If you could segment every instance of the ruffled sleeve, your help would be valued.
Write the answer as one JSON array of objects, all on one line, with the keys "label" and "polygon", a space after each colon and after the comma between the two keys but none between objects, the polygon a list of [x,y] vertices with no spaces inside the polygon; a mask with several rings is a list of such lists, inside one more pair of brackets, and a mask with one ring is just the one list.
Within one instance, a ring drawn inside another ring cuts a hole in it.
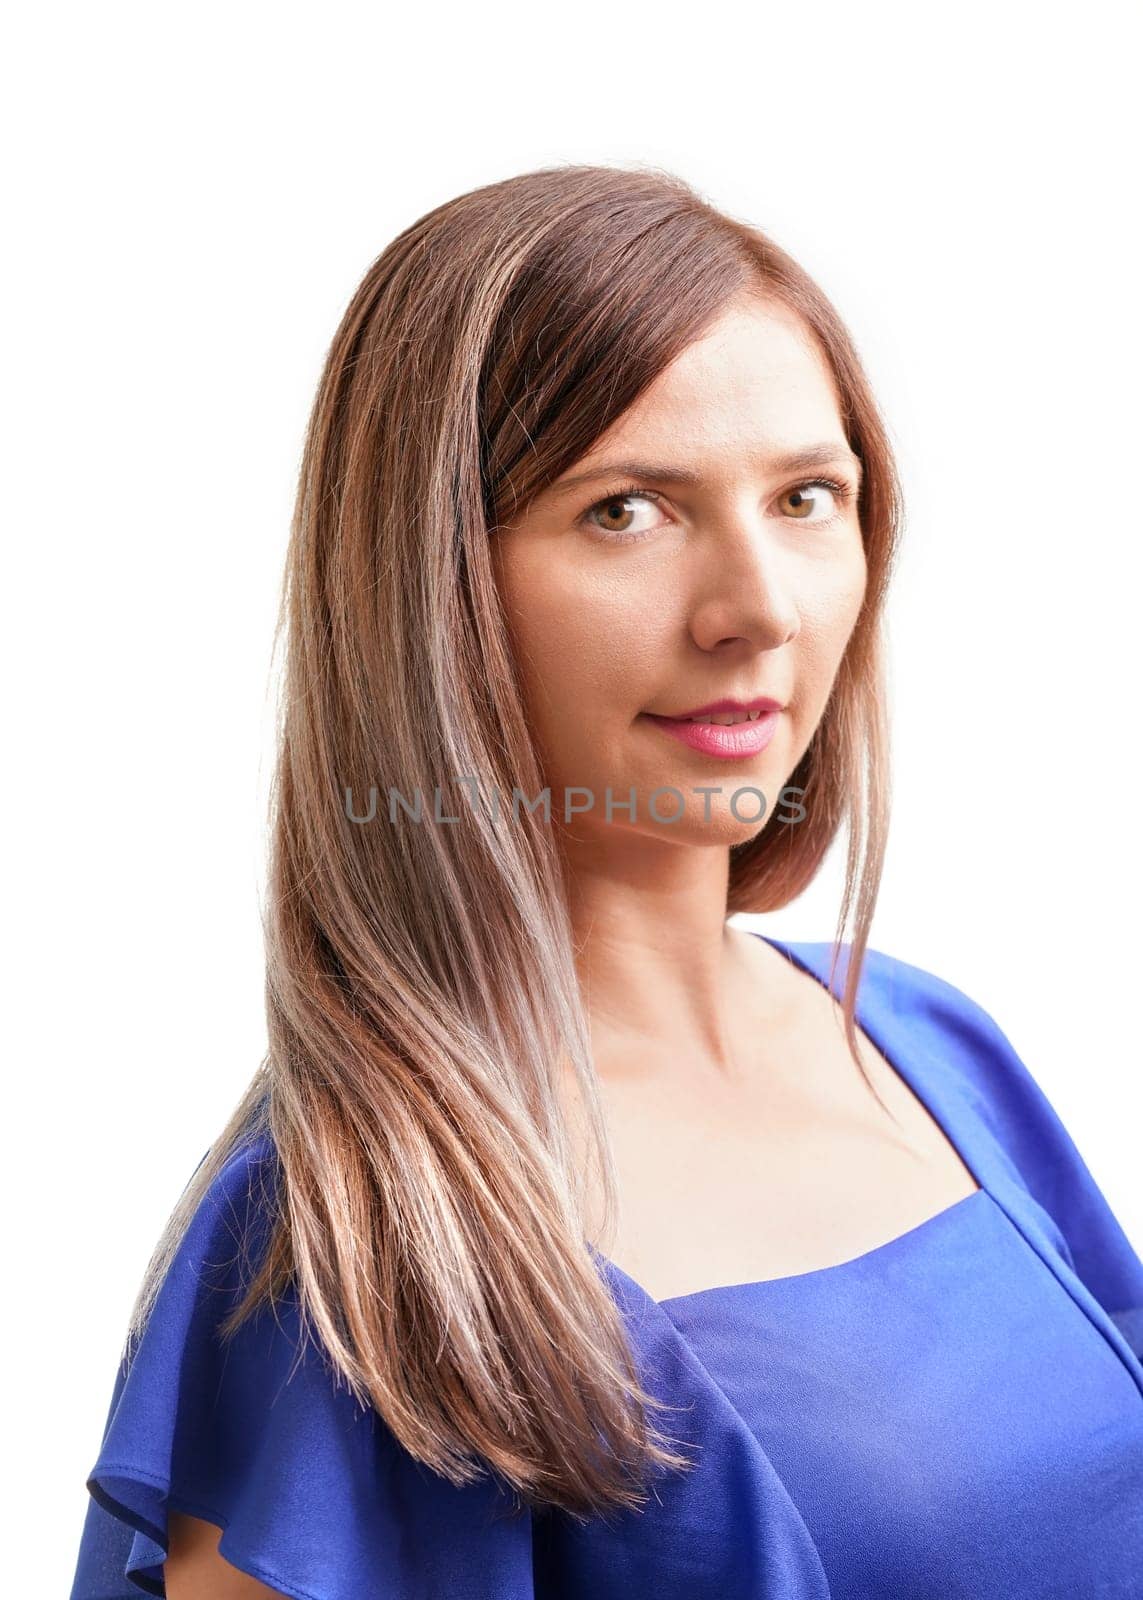
[{"label": "ruffled sleeve", "polygon": [[995,1019],[981,1004],[944,979],[896,958],[869,951],[870,969],[896,1019],[907,1020],[914,1040],[927,1030],[944,1067],[953,1069],[1013,1178],[1028,1192],[1063,1259],[1114,1324],[1136,1358],[1143,1361],[1143,1263],[1061,1119],[1035,1077]]},{"label": "ruffled sleeve", "polygon": [[251,1257],[268,1239],[268,1187],[275,1179],[276,1153],[265,1136],[234,1153],[200,1204],[166,1275],[141,1338],[119,1364],[100,1453],[86,1481],[90,1495],[70,1600],[134,1600],[140,1593],[163,1596],[169,1510],[200,1517],[222,1530],[219,1551],[228,1562],[292,1600],[446,1600],[534,1600],[530,1516],[511,1516],[512,1505],[491,1476],[459,1489],[406,1454],[373,1409],[360,1408],[311,1339],[303,1344],[296,1300],[289,1297],[261,1310],[224,1346],[217,1330],[248,1280]]}]

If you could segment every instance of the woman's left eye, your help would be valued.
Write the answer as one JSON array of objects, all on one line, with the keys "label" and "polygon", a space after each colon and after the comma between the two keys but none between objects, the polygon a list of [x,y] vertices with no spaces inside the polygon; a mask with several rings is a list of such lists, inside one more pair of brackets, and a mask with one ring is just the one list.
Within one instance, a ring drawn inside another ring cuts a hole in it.
[{"label": "woman's left eye", "polygon": [[[782,494],[778,499],[790,503],[793,508],[792,515],[794,520],[820,521],[832,522],[836,519],[842,504],[851,494],[850,486],[828,479],[817,479],[800,484]],[[821,491],[827,491],[836,506],[831,514],[819,512],[818,507],[822,497]]]}]

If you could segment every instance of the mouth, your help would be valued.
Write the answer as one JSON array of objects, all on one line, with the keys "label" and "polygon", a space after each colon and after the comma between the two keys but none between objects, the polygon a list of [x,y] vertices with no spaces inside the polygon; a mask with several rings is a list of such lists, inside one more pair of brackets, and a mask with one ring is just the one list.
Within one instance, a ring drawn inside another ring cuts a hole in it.
[{"label": "mouth", "polygon": [[[701,725],[733,726],[744,722],[755,722],[769,713],[761,709],[756,711],[730,714],[730,713],[714,715],[678,717],[658,717],[656,720],[686,722]],[[646,713],[653,716],[656,714]]]},{"label": "mouth", "polygon": [[704,716],[670,717],[644,712],[638,720],[644,720],[701,754],[725,759],[750,757],[761,752],[772,741],[781,713],[781,708],[775,705],[766,710],[709,714]]},{"label": "mouth", "polygon": [[728,725],[747,720],[756,721],[766,714],[785,709],[784,704],[771,697],[763,696],[738,698],[729,696],[713,700],[677,713],[665,714],[646,712],[648,716],[658,717],[664,720]]}]

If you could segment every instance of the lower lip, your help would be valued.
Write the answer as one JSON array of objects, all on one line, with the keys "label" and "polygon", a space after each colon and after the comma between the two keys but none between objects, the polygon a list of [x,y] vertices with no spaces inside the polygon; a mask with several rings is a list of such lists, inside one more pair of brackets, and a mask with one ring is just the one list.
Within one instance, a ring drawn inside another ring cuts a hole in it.
[{"label": "lower lip", "polygon": [[772,739],[781,712],[775,708],[755,720],[728,725],[713,723],[699,723],[663,717],[647,713],[640,714],[668,734],[702,754],[727,759],[750,757],[764,750]]}]

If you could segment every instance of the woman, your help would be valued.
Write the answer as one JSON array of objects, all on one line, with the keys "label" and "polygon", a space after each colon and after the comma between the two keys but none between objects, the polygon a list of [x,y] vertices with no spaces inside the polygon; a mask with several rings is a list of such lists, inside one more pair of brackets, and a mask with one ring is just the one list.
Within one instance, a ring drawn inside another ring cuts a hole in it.
[{"label": "woman", "polygon": [[[96,1467],[72,1599],[287,1595],[302,1600],[661,1596],[780,1600],[849,1596],[1143,1594],[1143,1267],[1055,1114],[991,1017],[950,983],[867,945],[886,835],[888,786],[880,621],[902,508],[887,435],[848,335],[820,290],[775,244],[660,172],[564,166],[463,194],[407,228],[372,265],[335,334],[307,434],[283,606],[288,639],[267,916],[269,1050],[242,1103],[189,1182],[139,1294]],[[844,822],[850,832],[846,889],[835,942],[795,944],[731,929],[727,916],[786,906],[811,881]]]}]

